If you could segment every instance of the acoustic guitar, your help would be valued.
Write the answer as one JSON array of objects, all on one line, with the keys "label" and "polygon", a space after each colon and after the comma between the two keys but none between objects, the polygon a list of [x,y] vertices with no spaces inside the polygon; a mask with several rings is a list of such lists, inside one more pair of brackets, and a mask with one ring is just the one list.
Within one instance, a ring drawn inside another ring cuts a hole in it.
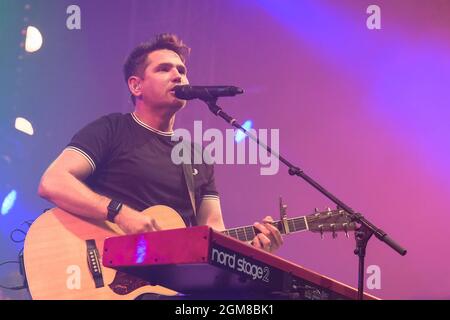
[{"label": "acoustic guitar", "polygon": [[[54,208],[45,212],[36,219],[31,226],[26,236],[24,248],[24,263],[29,291],[33,299],[102,299],[115,300],[135,299],[141,295],[149,293],[168,296],[179,295],[176,291],[160,286],[138,281],[135,290],[126,294],[119,294],[113,291],[108,285],[119,278],[123,281],[135,281],[131,275],[103,266],[101,257],[105,238],[125,235],[117,225],[106,221],[100,221],[84,218],[67,212],[59,208]],[[350,231],[355,229],[355,225],[350,219],[347,213],[341,210],[329,210],[311,215],[279,220],[272,223],[283,234],[305,231],[324,232]],[[160,205],[147,208],[141,213],[156,220],[163,230],[182,228],[187,227],[180,215],[170,207]],[[245,241],[252,240],[258,231],[252,226],[247,226],[222,231],[227,235]],[[101,284],[98,281],[101,274]]]}]

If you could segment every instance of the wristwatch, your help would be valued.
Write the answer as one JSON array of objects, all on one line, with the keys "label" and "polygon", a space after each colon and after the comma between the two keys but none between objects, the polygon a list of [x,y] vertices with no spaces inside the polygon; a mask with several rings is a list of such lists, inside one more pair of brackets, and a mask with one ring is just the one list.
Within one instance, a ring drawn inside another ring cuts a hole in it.
[{"label": "wristwatch", "polygon": [[112,199],[109,204],[107,208],[108,212],[107,216],[107,220],[113,223],[115,218],[119,213],[123,205],[120,201]]}]

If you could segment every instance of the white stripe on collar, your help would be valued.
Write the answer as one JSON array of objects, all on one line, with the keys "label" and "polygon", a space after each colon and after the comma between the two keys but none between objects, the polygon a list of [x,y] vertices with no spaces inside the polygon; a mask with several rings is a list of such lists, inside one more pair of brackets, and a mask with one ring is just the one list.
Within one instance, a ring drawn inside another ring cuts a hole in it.
[{"label": "white stripe on collar", "polygon": [[133,111],[131,114],[133,119],[140,125],[145,128],[157,134],[164,136],[172,136],[174,135],[174,131],[170,131],[166,132],[158,130],[146,124],[138,118],[136,114]]}]

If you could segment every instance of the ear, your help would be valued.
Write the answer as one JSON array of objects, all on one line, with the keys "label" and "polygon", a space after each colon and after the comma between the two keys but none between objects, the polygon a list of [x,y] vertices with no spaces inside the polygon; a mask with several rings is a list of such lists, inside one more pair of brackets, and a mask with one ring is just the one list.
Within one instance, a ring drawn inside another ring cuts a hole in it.
[{"label": "ear", "polygon": [[131,76],[128,80],[128,86],[131,93],[132,94],[136,97],[139,97],[142,93],[141,79],[139,77],[135,76]]}]

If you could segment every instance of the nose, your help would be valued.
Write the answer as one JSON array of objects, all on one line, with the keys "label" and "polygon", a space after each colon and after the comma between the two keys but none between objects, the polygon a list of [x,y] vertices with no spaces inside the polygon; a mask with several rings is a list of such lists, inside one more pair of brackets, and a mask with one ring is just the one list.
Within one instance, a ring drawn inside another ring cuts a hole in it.
[{"label": "nose", "polygon": [[181,82],[182,78],[182,77],[179,71],[175,68],[173,68],[172,75],[172,82],[179,83]]},{"label": "nose", "polygon": [[174,72],[173,71],[172,82],[175,83],[189,83],[189,82],[186,76],[184,76],[184,80],[185,79],[183,82],[183,76],[176,68]]}]

